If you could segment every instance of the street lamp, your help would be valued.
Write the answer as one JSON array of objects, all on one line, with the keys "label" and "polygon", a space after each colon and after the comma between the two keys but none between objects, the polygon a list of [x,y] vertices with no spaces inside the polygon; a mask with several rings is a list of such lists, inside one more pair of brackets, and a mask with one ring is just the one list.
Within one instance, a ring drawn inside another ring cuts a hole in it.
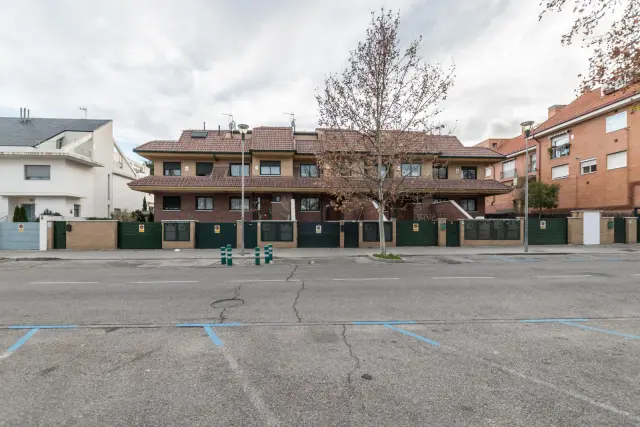
[{"label": "street lamp", "polygon": [[528,251],[528,233],[529,211],[528,189],[529,185],[529,164],[528,141],[531,131],[533,127],[533,121],[526,121],[521,123],[522,132],[524,133],[525,137],[525,190],[524,201],[525,205],[524,209],[525,213],[524,234],[524,252],[527,253]]},{"label": "street lamp", "polygon": [[245,162],[244,158],[245,148],[245,136],[249,128],[248,124],[239,124],[238,128],[241,134],[241,175],[241,237],[241,254],[244,255],[245,254],[244,231],[244,218],[245,214],[244,210],[245,188],[245,172]]}]

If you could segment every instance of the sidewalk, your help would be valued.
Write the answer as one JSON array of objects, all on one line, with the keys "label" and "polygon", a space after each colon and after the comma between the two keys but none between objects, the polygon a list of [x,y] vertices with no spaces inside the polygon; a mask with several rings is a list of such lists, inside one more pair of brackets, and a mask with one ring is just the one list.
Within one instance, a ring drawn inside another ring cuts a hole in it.
[{"label": "sidewalk", "polygon": [[[19,260],[33,259],[50,260],[153,260],[196,259],[203,260],[220,258],[220,250],[189,249],[176,252],[172,250],[135,250],[89,251],[53,250],[45,251],[0,251],[0,259]],[[525,255],[522,247],[399,247],[397,248],[388,248],[388,251],[405,257],[420,256],[454,256],[477,255]],[[377,252],[377,249],[369,249],[351,248],[347,249],[333,248],[298,248],[294,249],[274,249],[274,259],[308,259],[356,257],[364,257]],[[640,245],[618,244],[616,245],[581,246],[530,246],[528,255],[599,254],[620,254],[634,252],[640,252]],[[248,250],[244,256],[240,255],[240,249],[233,249],[233,259],[254,258],[253,250]]]}]

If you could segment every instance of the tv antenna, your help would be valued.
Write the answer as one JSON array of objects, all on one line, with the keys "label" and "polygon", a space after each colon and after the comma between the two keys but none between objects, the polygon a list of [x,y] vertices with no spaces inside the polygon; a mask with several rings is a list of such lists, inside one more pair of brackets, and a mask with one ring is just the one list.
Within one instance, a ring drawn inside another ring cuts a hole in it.
[{"label": "tv antenna", "polygon": [[79,109],[79,112],[80,110],[83,114],[85,116],[81,118],[87,119],[87,116],[88,110],[85,106],[81,106]]},{"label": "tv antenna", "polygon": [[295,113],[289,113],[285,112],[284,114],[290,116],[290,124],[293,130],[295,131]]},{"label": "tv antenna", "polygon": [[231,113],[221,113],[221,114],[226,116],[229,117],[229,129],[232,133],[234,131],[236,127],[236,123],[235,123],[233,114]]}]

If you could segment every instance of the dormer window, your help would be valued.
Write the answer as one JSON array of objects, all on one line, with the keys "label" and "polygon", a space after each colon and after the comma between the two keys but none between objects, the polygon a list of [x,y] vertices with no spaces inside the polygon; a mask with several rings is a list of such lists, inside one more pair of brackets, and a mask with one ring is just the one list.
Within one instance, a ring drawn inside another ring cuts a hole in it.
[{"label": "dormer window", "polygon": [[207,137],[208,136],[208,132],[206,131],[192,131],[191,136],[193,138],[197,138],[202,139]]}]

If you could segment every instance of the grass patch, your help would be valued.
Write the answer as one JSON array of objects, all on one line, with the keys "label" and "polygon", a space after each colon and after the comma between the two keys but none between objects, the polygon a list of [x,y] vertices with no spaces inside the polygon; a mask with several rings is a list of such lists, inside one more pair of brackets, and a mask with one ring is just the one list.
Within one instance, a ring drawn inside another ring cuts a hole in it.
[{"label": "grass patch", "polygon": [[378,253],[372,255],[374,256],[374,257],[383,259],[396,260],[402,260],[402,258],[398,255],[390,253],[389,253],[385,255]]}]

